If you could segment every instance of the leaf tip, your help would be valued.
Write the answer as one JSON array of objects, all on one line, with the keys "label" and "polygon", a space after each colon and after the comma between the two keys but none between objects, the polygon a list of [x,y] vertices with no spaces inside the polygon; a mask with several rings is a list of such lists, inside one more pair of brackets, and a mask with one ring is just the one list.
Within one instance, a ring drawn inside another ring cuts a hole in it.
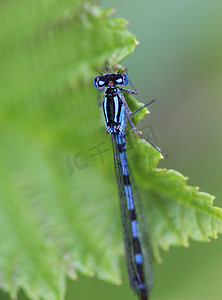
[{"label": "leaf tip", "polygon": [[120,279],[115,283],[119,286],[122,285],[122,281]]},{"label": "leaf tip", "polygon": [[159,257],[157,258],[156,259],[157,263],[161,264],[163,261],[163,259]]},{"label": "leaf tip", "polygon": [[189,248],[190,246],[191,245],[187,242],[185,242],[184,245],[185,248]]},{"label": "leaf tip", "polygon": [[68,273],[67,271],[67,274],[71,280],[76,281],[78,281],[78,276],[77,275],[73,273]]},{"label": "leaf tip", "polygon": [[[160,159],[163,159],[164,161],[165,158],[160,152]],[[164,169],[165,173],[167,170],[168,169]]]}]

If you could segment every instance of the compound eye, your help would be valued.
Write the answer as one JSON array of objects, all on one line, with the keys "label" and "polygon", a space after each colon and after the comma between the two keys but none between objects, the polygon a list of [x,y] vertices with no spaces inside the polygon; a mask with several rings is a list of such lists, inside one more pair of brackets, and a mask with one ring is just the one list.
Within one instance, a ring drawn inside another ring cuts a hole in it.
[{"label": "compound eye", "polygon": [[104,87],[105,85],[105,81],[103,76],[98,76],[94,78],[93,83],[94,87],[98,89]]},{"label": "compound eye", "polygon": [[128,76],[124,73],[122,73],[123,80],[123,84],[126,85],[128,84],[129,80]]},{"label": "compound eye", "polygon": [[123,85],[123,80],[122,76],[120,77],[115,80],[116,84],[121,85]]},{"label": "compound eye", "polygon": [[116,84],[121,85],[127,85],[129,81],[128,76],[124,73],[120,74],[119,74],[118,78],[115,80]]}]

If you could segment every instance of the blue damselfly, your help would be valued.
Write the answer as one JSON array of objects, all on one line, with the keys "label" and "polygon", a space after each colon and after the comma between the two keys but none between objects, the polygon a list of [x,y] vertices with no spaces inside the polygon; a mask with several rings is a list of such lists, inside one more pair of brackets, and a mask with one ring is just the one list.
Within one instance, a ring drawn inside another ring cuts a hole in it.
[{"label": "blue damselfly", "polygon": [[[147,300],[153,283],[152,258],[151,249],[149,240],[148,231],[139,201],[132,187],[132,180],[130,176],[129,171],[126,154],[125,131],[125,117],[134,132],[153,146],[158,151],[164,155],[166,155],[152,143],[140,132],[136,128],[130,118],[130,116],[152,103],[154,100],[144,105],[138,109],[132,112],[129,107],[122,93],[137,94],[137,91],[126,73],[109,73],[95,77],[93,82],[94,87],[104,92],[105,96],[101,104],[103,108],[107,131],[111,135],[112,139],[116,176],[118,185],[121,211],[126,259],[128,274],[130,285],[136,294],[139,296],[140,300]],[[134,90],[126,89],[122,87],[127,85],[129,82]]]}]

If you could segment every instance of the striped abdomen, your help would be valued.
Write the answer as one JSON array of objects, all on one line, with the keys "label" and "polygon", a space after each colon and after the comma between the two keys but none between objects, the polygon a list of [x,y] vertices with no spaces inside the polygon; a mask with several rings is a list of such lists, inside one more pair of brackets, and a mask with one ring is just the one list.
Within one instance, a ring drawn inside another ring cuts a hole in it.
[{"label": "striped abdomen", "polygon": [[126,154],[126,150],[124,132],[121,133],[116,134],[116,138],[117,148],[119,155],[119,159],[121,167],[121,171],[123,178],[124,188],[127,205],[129,220],[130,218],[130,225],[128,229],[131,231],[132,243],[130,249],[126,249],[126,254],[128,250],[129,251],[128,255],[132,257],[128,258],[131,262],[133,270],[128,270],[129,277],[131,285],[135,292],[139,294],[141,300],[147,300],[147,290],[146,288],[143,267],[143,262],[144,264],[143,258],[140,240],[138,231],[138,225],[132,189],[130,179],[128,166]]}]

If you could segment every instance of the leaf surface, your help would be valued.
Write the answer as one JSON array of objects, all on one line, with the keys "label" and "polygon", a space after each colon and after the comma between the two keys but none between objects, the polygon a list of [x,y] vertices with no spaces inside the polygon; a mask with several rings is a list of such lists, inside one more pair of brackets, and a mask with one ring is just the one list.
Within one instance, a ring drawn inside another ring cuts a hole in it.
[{"label": "leaf surface", "polygon": [[[109,59],[112,64],[118,63],[134,50],[136,43],[135,37],[126,30],[127,21],[110,17],[113,11],[100,9],[89,1],[2,1],[0,5],[1,35],[0,49],[3,62],[0,71],[0,97],[1,101],[0,116],[1,123],[0,134],[1,145],[0,152],[0,239],[0,286],[13,297],[17,295],[19,288],[23,289],[30,299],[64,299],[66,287],[65,276],[76,279],[78,272],[115,283],[120,283],[120,259],[123,254],[122,232],[110,137],[105,133],[96,99],[96,91],[92,85],[92,79],[97,75],[95,69],[102,71],[104,62]],[[136,138],[130,137],[139,150],[129,147],[129,160],[136,163],[133,169],[147,212],[147,220],[149,224],[155,259],[160,259],[159,249],[168,249],[170,245],[187,245],[189,238],[205,241],[221,232],[221,210],[212,207],[212,197],[186,185],[186,180],[179,172],[156,169],[160,156],[152,147]],[[139,104],[134,99],[127,97],[131,107],[138,108]],[[146,115],[144,110],[134,117],[135,123]]]}]

